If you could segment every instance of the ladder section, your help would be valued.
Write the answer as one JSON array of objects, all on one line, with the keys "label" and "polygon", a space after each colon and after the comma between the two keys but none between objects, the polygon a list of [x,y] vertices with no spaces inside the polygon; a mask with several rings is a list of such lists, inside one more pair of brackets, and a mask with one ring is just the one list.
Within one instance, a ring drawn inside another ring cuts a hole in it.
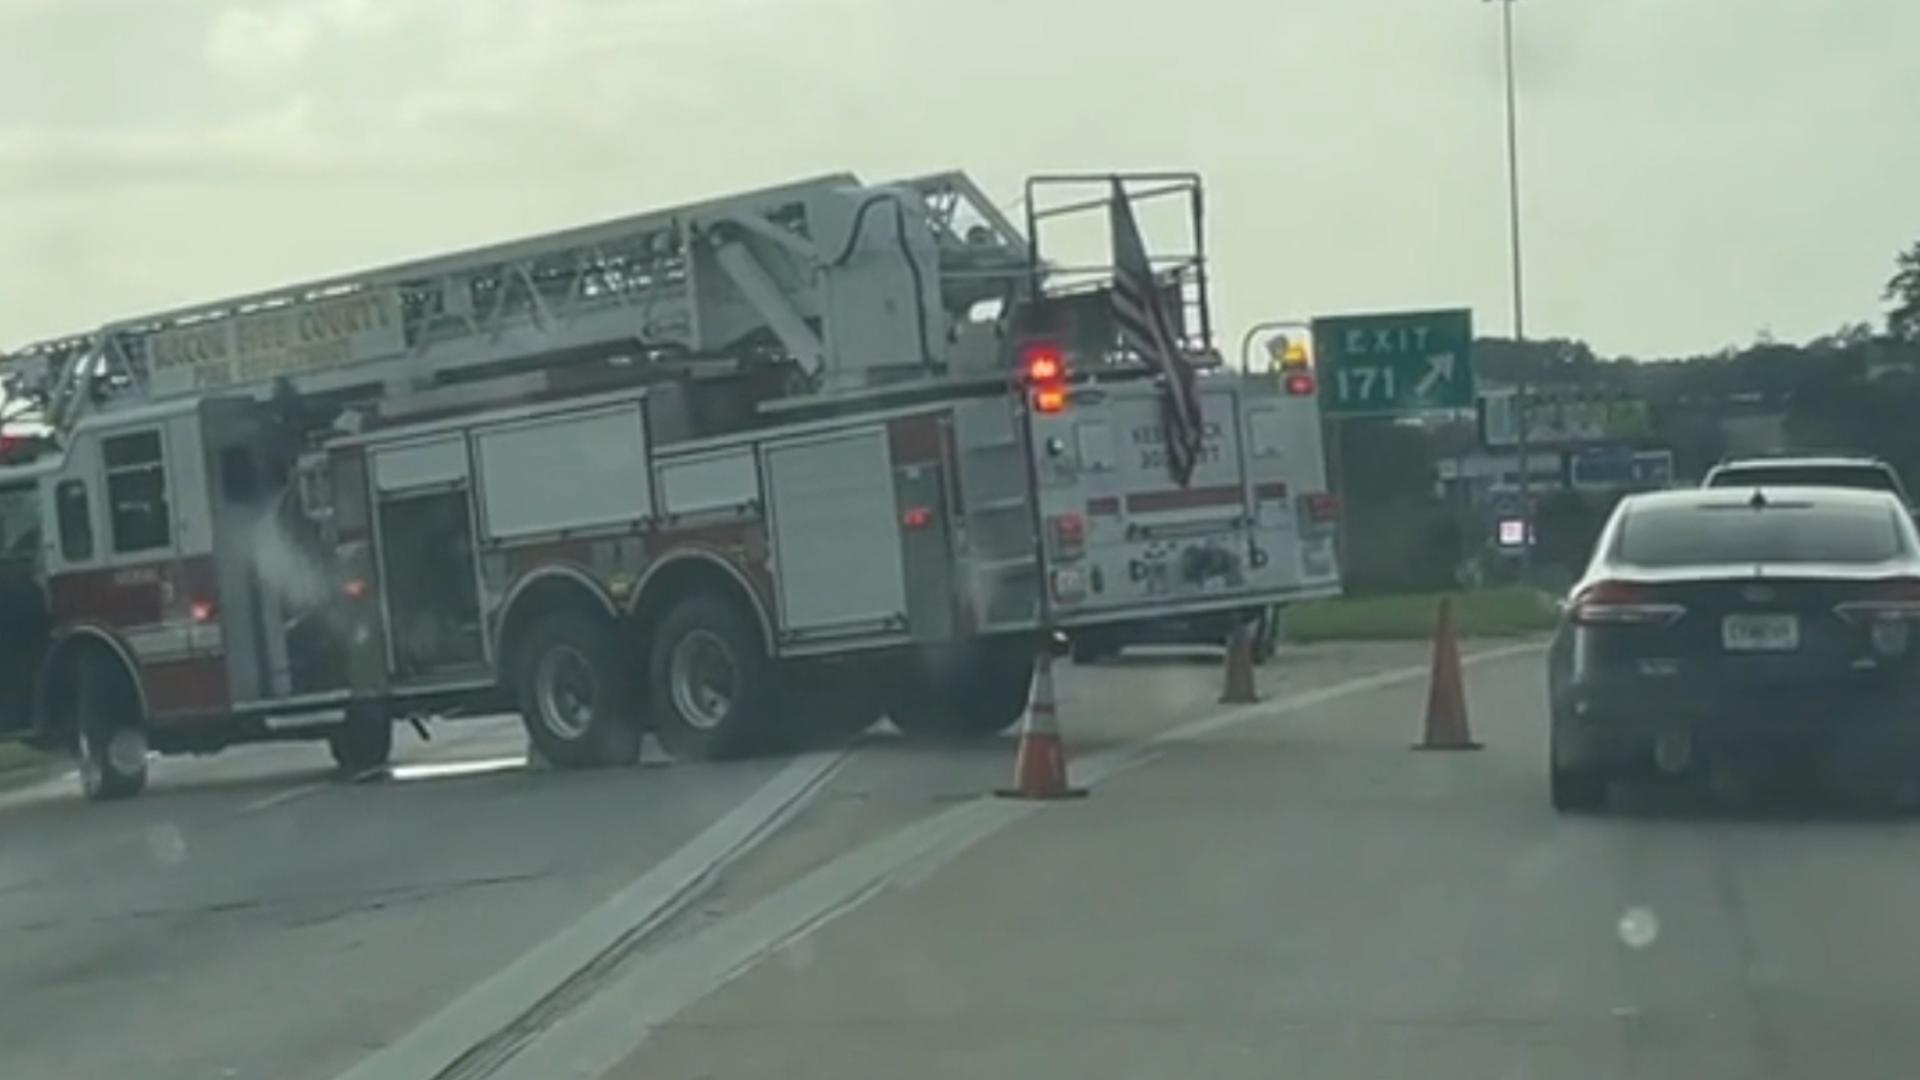
[{"label": "ladder section", "polygon": [[0,375],[44,399],[52,426],[64,430],[95,405],[233,393],[265,393],[282,379],[303,395],[359,388],[390,394],[440,382],[488,376],[585,359],[643,364],[722,358],[748,364],[789,364],[805,377],[799,385],[843,391],[947,371],[949,344],[982,301],[1018,302],[1029,279],[1029,249],[1016,228],[963,173],[947,172],[871,187],[846,172],[439,257],[311,282],[107,324],[97,332],[39,343],[0,357]]},{"label": "ladder section", "polygon": [[[755,332],[771,328],[762,308],[786,307],[773,322],[791,335],[809,313],[790,310],[809,291],[804,269],[809,203],[858,181],[839,175],[291,287],[107,325],[95,346],[106,369],[126,372],[147,400],[223,392],[288,378],[301,392],[320,392],[367,380],[433,381],[465,371],[584,350],[645,360],[666,356],[711,356],[752,349]],[[724,259],[750,280],[744,291],[716,266]],[[795,339],[785,349],[805,354],[809,343]]]}]

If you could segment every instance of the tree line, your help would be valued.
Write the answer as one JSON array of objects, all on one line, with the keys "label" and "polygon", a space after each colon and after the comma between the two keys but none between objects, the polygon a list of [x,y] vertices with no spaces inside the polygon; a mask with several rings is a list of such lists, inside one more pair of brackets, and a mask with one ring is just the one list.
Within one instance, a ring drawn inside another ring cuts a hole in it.
[{"label": "tree line", "polygon": [[[1647,401],[1653,425],[1648,445],[1672,449],[1679,481],[1695,479],[1728,452],[1729,415],[1779,416],[1782,444],[1769,449],[1855,452],[1880,456],[1895,466],[1913,489],[1920,490],[1920,240],[1898,254],[1882,298],[1887,306],[1883,325],[1850,324],[1802,343],[1781,342],[1767,335],[1708,354],[1663,357],[1601,356],[1584,341],[1566,338],[1522,341],[1493,337],[1475,341],[1474,362],[1478,379],[1487,384],[1526,384],[1544,394],[1636,397]],[[1478,435],[1469,423],[1415,426],[1365,419],[1337,425],[1348,530],[1344,546],[1349,589],[1366,592],[1450,587],[1487,540],[1487,522],[1475,511],[1435,495],[1435,462],[1469,447]],[[1612,499],[1568,493],[1547,498],[1539,509],[1537,560],[1570,572],[1584,557]]]}]

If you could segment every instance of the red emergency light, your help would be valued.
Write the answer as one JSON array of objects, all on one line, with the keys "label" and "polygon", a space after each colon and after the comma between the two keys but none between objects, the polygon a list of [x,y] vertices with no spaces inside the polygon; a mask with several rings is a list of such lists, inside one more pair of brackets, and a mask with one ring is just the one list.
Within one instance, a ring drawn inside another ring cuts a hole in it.
[{"label": "red emergency light", "polygon": [[1035,342],[1024,347],[1022,358],[1025,378],[1028,382],[1036,384],[1056,381],[1066,377],[1066,363],[1064,354],[1058,346],[1050,342]]},{"label": "red emergency light", "polygon": [[1024,381],[1031,389],[1031,401],[1036,412],[1054,414],[1065,410],[1069,399],[1067,380],[1068,369],[1064,352],[1057,344],[1050,342],[1031,342],[1021,349],[1021,370]]}]

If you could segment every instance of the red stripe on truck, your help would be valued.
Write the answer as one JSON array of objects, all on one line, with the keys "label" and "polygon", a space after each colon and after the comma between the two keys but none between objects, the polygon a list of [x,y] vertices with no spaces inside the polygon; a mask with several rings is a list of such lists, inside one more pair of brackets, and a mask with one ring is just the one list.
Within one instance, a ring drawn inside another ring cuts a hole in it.
[{"label": "red stripe on truck", "polygon": [[224,711],[228,705],[226,664],[221,656],[211,656],[142,664],[140,676],[150,709],[156,721],[164,723],[169,716],[200,716]]},{"label": "red stripe on truck", "polygon": [[1127,496],[1126,505],[1128,513],[1138,513],[1220,506],[1239,505],[1243,498],[1243,489],[1236,485],[1215,486],[1140,493]]},{"label": "red stripe on truck", "polygon": [[888,430],[891,458],[894,465],[938,463],[942,457],[942,428],[937,417],[932,415],[902,417],[888,423]]}]

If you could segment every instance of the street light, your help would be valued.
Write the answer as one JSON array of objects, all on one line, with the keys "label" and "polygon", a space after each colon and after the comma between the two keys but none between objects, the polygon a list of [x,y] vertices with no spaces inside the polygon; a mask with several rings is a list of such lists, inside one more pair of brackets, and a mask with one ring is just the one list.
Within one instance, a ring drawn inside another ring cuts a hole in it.
[{"label": "street light", "polygon": [[[1509,228],[1513,336],[1517,346],[1525,341],[1518,145],[1517,140],[1517,100],[1514,60],[1513,0],[1488,0],[1500,4],[1501,15],[1504,76],[1505,124],[1509,206]],[[1519,471],[1519,493],[1522,519],[1527,525],[1526,543],[1521,546],[1522,565],[1532,565],[1532,517],[1528,424],[1528,378],[1523,355],[1515,397],[1516,443]]]}]

